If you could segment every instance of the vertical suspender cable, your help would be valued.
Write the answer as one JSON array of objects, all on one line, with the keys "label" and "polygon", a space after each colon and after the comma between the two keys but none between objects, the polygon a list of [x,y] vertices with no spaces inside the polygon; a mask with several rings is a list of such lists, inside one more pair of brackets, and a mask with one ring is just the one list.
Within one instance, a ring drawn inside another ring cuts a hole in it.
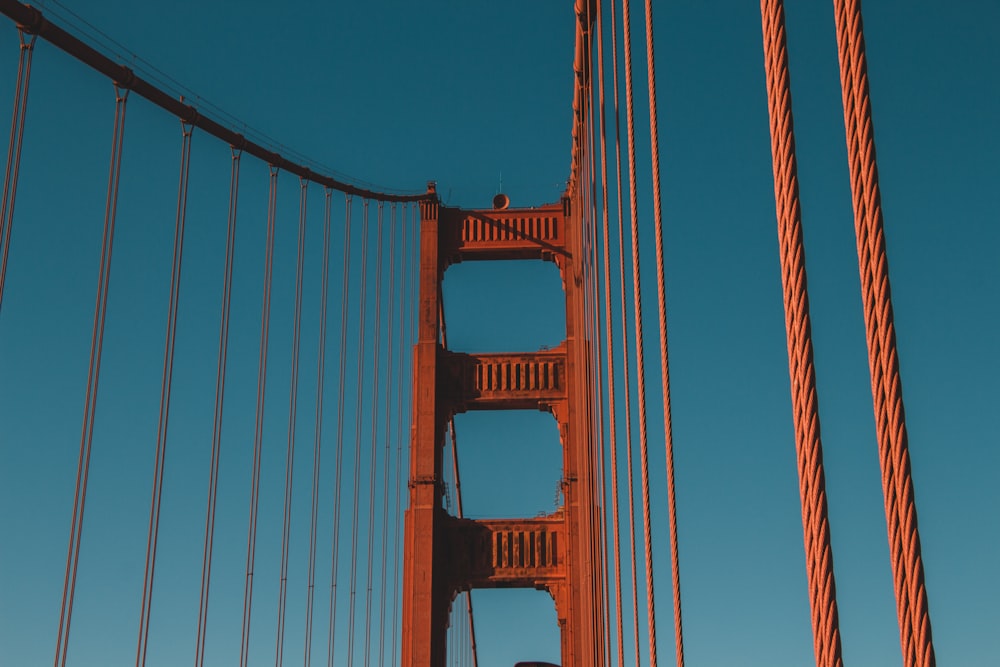
[{"label": "vertical suspender cable", "polygon": [[383,493],[382,506],[381,553],[379,621],[379,666],[383,667],[385,663],[385,617],[388,582],[386,576],[388,552],[387,546],[389,519],[389,476],[391,452],[391,434],[392,386],[400,384],[402,378],[393,378],[394,366],[394,347],[397,343],[394,337],[396,286],[396,261],[395,263],[398,206],[394,203],[390,210],[390,241],[389,256],[390,274],[388,304],[387,349],[385,409],[384,414],[384,433],[385,441],[382,486]]},{"label": "vertical suspender cable", "polygon": [[841,647],[825,486],[818,403],[813,356],[800,202],[799,198],[784,14],[782,0],[761,0],[761,10],[771,134],[775,197],[780,251],[791,391],[793,407],[805,551],[816,664],[823,667],[842,666]]},{"label": "vertical suspender cable", "polygon": [[627,290],[624,255],[625,240],[621,148],[620,107],[619,98],[617,33],[616,20],[617,12],[613,0],[611,0],[610,14],[612,19],[613,82],[614,92],[616,179],[618,233],[618,261],[620,292],[620,305],[623,357],[623,372],[627,481],[629,526],[629,543],[633,637],[632,637],[636,667],[640,665],[637,563],[635,543],[636,539],[634,502],[634,481],[630,366],[628,345]]},{"label": "vertical suspender cable", "polygon": [[608,425],[611,472],[612,526],[612,569],[614,573],[614,615],[616,627],[617,664],[622,667],[624,663],[623,628],[623,616],[621,582],[619,508],[615,375],[614,362],[614,341],[612,329],[611,277],[610,268],[608,190],[608,182],[605,94],[604,85],[605,72],[603,46],[603,11],[599,10],[596,23],[598,50],[598,65],[599,125],[601,172],[603,246],[602,251],[604,281],[604,318],[606,346],[608,397]]},{"label": "vertical suspender cable", "polygon": [[311,503],[307,596],[305,624],[304,659],[304,667],[310,667],[311,663],[315,578],[320,466],[323,416],[323,402],[326,359],[326,340],[329,285],[329,270],[332,190],[328,187],[324,189],[323,250],[319,326],[319,338],[317,362],[317,380]]},{"label": "vertical suspender cable", "polygon": [[365,374],[365,315],[367,295],[367,261],[369,226],[369,200],[363,200],[363,220],[361,256],[362,260],[361,270],[360,311],[358,332],[356,417],[355,422],[355,445],[353,489],[353,508],[351,550],[351,561],[347,666],[353,665],[354,643],[354,633],[356,609],[355,601],[357,578],[357,553],[359,506],[359,499],[362,445],[362,425],[363,403],[361,396]]},{"label": "vertical suspender cable", "polygon": [[20,50],[7,159],[2,197],[0,204],[0,308],[2,305],[14,210],[27,105],[33,48],[37,36],[33,34],[26,40],[23,28],[18,27]]},{"label": "vertical suspender cable", "polygon": [[[457,436],[454,415],[450,415],[448,422],[452,457],[452,470],[455,487],[456,505],[456,516],[460,519],[464,518],[464,513],[461,490],[460,473],[457,450]],[[472,655],[473,667],[478,667],[478,660],[476,650],[475,631],[471,590],[467,590],[465,594],[466,604],[466,613],[469,626],[469,637]],[[446,324],[444,314],[444,302],[440,291],[442,287],[439,283],[439,318],[442,348],[448,349]]]},{"label": "vertical suspender cable", "polygon": [[54,663],[55,667],[65,667],[67,655],[82,532],[90,463],[106,314],[123,145],[125,114],[128,91],[115,83],[116,103],[100,267],[91,345],[86,396],[69,544],[68,549]]},{"label": "vertical suspender cable", "polygon": [[339,558],[341,497],[343,474],[343,452],[345,425],[344,421],[345,410],[346,367],[350,285],[351,227],[352,197],[347,194],[345,202],[345,218],[343,272],[342,282],[340,347],[338,361],[338,405],[336,459],[336,476],[334,496],[331,559],[331,585],[329,615],[327,667],[333,667],[336,627],[338,566]]},{"label": "vertical suspender cable", "polygon": [[660,178],[657,101],[655,77],[654,36],[652,0],[645,0],[646,45],[653,194],[659,335],[665,446],[668,504],[669,543],[671,555],[672,589],[675,646],[677,667],[684,667],[684,656],[677,525],[676,494],[670,393],[663,238],[662,205]]},{"label": "vertical suspender cable", "polygon": [[374,562],[375,502],[375,490],[377,475],[378,443],[378,411],[380,395],[379,370],[381,346],[381,305],[383,285],[383,258],[384,202],[379,201],[377,208],[377,223],[378,227],[376,259],[376,272],[373,364],[372,383],[371,423],[369,493],[368,510],[369,514],[366,564],[367,580],[366,589],[364,663],[367,667],[370,663],[370,653],[372,597]]},{"label": "vertical suspender cable", "polygon": [[896,345],[871,112],[860,0],[834,0],[835,14],[848,154],[871,378],[888,533],[904,666],[932,667],[935,661],[908,450],[908,442]]},{"label": "vertical suspender cable", "polygon": [[300,196],[295,297],[293,331],[293,346],[291,360],[291,370],[286,468],[283,512],[283,525],[277,621],[277,631],[275,665],[281,667],[283,656],[287,591],[287,581],[290,533],[297,408],[299,361],[301,334],[301,320],[307,208],[308,182],[300,177]]},{"label": "vertical suspender cable", "polygon": [[212,448],[210,464],[205,536],[201,580],[195,667],[203,667],[206,635],[216,506],[221,443],[223,410],[229,323],[232,297],[232,282],[236,229],[236,219],[241,151],[233,147],[232,152],[231,179],[229,197],[227,240],[217,370]]},{"label": "vertical suspender cable", "polygon": [[269,324],[273,263],[277,189],[279,169],[269,164],[269,185],[263,295],[256,405],[255,435],[253,455],[247,550],[246,576],[243,609],[240,666],[245,667],[249,660],[250,624],[252,605],[253,581],[258,511],[264,413],[264,406],[268,349]]},{"label": "vertical suspender cable", "polygon": [[[399,430],[397,446],[397,467],[395,487],[396,498],[394,538],[394,587],[392,629],[392,662],[396,663],[397,645],[400,630],[398,623],[400,585],[399,578],[399,565],[401,558],[401,551],[399,545],[401,541],[400,520],[402,513],[402,499],[401,472],[405,466],[402,445],[403,440],[409,438],[409,430],[403,430],[403,424],[408,424],[410,420],[404,420],[403,414],[411,409],[412,401],[412,350],[415,337],[415,307],[417,276],[415,256],[419,250],[418,205],[411,208],[407,205],[411,218],[404,226],[404,253],[402,261],[404,268],[404,285],[410,285],[409,295],[405,295],[401,286],[402,300],[408,307],[402,319],[400,328],[405,340],[406,358],[410,363],[403,367],[401,358],[400,377],[406,379],[400,382],[399,421]],[[410,248],[405,245],[405,231],[408,226],[412,230]]]},{"label": "vertical suspender cable", "polygon": [[635,331],[635,346],[637,373],[637,397],[639,413],[640,445],[640,468],[641,474],[645,575],[648,630],[649,664],[653,667],[657,665],[656,650],[656,636],[651,521],[649,506],[649,485],[644,352],[638,226],[634,125],[629,0],[623,0],[623,24],[626,88],[626,104],[629,184],[631,228],[633,293],[633,315]]},{"label": "vertical suspender cable", "polygon": [[179,297],[183,251],[192,132],[193,126],[182,120],[182,146],[169,301],[160,397],[157,440],[155,450],[154,474],[144,571],[144,578],[136,659],[137,667],[146,664],[153,587],[158,541],[158,533],[162,495],[174,356],[179,304]]},{"label": "vertical suspender cable", "polygon": [[403,386],[410,384],[405,372],[404,357],[408,356],[409,339],[406,333],[406,308],[407,298],[404,292],[409,276],[407,271],[409,247],[407,243],[410,208],[407,202],[401,213],[400,225],[401,241],[399,257],[400,266],[398,299],[399,317],[399,348],[396,389],[397,398],[396,425],[396,448],[393,490],[393,519],[394,523],[392,544],[393,562],[393,573],[392,577],[393,591],[391,628],[392,638],[389,659],[391,664],[395,664],[396,618],[399,588],[399,522],[401,511],[401,483],[403,427],[404,423],[403,417],[405,409],[403,398]]}]

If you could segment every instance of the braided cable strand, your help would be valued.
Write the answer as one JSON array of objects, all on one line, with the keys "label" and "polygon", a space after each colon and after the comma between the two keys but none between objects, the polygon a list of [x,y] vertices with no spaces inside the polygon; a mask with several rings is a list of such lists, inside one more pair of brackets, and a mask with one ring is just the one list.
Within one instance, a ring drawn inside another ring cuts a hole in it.
[{"label": "braided cable strand", "polygon": [[[605,65],[603,49],[603,12],[599,9],[596,19],[596,32],[598,47],[598,96],[601,175],[602,251],[604,282],[604,322],[605,329],[608,397],[608,428],[611,472],[612,524],[612,570],[614,574],[614,603],[615,639],[617,651],[617,665],[624,666],[623,610],[620,547],[620,518],[618,476],[614,351],[609,240],[608,176],[605,95]],[[612,6],[612,21],[614,10]]]},{"label": "braided cable strand", "polygon": [[623,0],[623,49],[625,60],[627,136],[633,285],[633,311],[636,359],[637,397],[639,412],[641,493],[643,521],[644,555],[648,633],[649,665],[655,667],[657,663],[654,586],[649,481],[648,448],[645,384],[645,371],[642,317],[638,217],[637,208],[638,202],[634,129],[634,121],[629,0]]},{"label": "braided cable strand", "polygon": [[782,0],[761,0],[761,11],[771,135],[773,168],[791,390],[793,407],[804,541],[816,664],[823,667],[838,667],[842,665],[841,647],[825,486],[815,375],[813,359],[800,202],[798,194],[797,173],[783,4]]},{"label": "braided cable strand", "polygon": [[672,589],[676,658],[677,667],[684,667],[684,655],[680,587],[675,478],[673,447],[667,334],[662,211],[660,179],[657,102],[656,95],[652,0],[645,0],[645,11],[649,105],[656,262],[659,335],[665,444],[665,455],[667,482],[669,543],[671,552]]},{"label": "braided cable strand", "polygon": [[904,666],[933,667],[936,663],[932,640],[908,450],[908,444],[893,321],[893,315],[874,141],[860,0],[834,0],[835,16],[853,204],[875,416],[889,540]]}]

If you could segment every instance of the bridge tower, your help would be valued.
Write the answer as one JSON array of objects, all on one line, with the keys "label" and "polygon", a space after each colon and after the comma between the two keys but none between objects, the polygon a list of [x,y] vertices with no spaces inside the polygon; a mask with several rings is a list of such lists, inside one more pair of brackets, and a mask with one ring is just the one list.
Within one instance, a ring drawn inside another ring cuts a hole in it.
[{"label": "bridge tower", "polygon": [[[451,602],[459,592],[477,588],[535,588],[548,591],[554,599],[560,629],[562,667],[589,667],[604,662],[603,602],[595,440],[591,425],[592,385],[589,343],[585,337],[581,201],[567,196],[557,203],[530,209],[464,210],[442,206],[435,195],[421,204],[419,318],[414,361],[414,415],[411,446],[410,501],[405,517],[402,667],[444,667],[446,658],[446,633]],[[542,517],[489,520],[460,519],[449,515],[443,507],[442,451],[449,417],[467,410],[537,409],[550,412],[557,421],[563,455],[561,488],[563,503],[554,514]],[[440,332],[440,286],[447,266],[465,260],[539,259],[556,262],[561,274],[566,300],[566,339],[556,349],[510,354],[458,354],[443,348]]]}]

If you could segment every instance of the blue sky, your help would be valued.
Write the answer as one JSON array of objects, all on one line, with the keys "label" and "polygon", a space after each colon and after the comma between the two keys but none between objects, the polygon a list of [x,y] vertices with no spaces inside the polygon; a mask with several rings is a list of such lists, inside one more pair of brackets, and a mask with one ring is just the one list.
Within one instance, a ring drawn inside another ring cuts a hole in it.
[{"label": "blue sky", "polygon": [[[677,484],[686,655],[691,665],[802,666],[812,660],[782,313],[759,14],[754,2],[660,3],[655,8]],[[446,204],[487,207],[500,182],[515,206],[553,202],[564,188],[569,166],[574,21],[570,2],[207,3],[67,2],[66,6],[182,85],[193,103],[211,102],[257,132],[344,175],[383,187],[420,192],[432,178]],[[1000,6],[988,0],[944,3],[869,0],[863,9],[900,360],[935,646],[941,665],[988,666],[1000,655],[997,560],[1000,555],[997,412],[1000,357],[994,343],[1000,319],[999,87],[1000,49],[995,38]],[[111,83],[47,44],[37,45],[0,336],[0,665],[41,665],[52,660],[82,412],[113,109]],[[786,10],[817,374],[845,663],[858,667],[900,664],[862,321],[831,3],[789,2]],[[133,659],[167,304],[180,132],[176,121],[139,98],[130,100],[105,353],[70,665],[123,664]],[[195,133],[163,523],[149,664],[172,665],[193,659],[229,169],[229,147]],[[266,167],[247,158],[243,172],[208,664],[229,665],[238,647],[263,256]],[[551,264],[467,265],[448,269],[444,291],[451,347],[465,351],[533,350],[564,337],[558,272]],[[477,415],[457,419],[467,515],[527,516],[553,510],[559,457],[555,424],[547,414]],[[298,184],[286,175],[280,185],[261,522],[252,665],[272,659],[291,342]],[[309,221],[287,661],[301,656],[319,293],[321,191],[312,188]],[[520,659],[559,658],[552,601],[542,592],[476,592],[480,665],[502,667]],[[662,434],[652,428],[654,544],[661,663],[672,664]],[[338,305],[331,311],[322,479],[328,489],[334,478]],[[17,56],[16,30],[0,20],[0,109],[10,109]],[[654,293],[648,161],[640,161],[642,248],[647,299]],[[339,299],[342,199],[335,196],[332,289]],[[347,395],[346,439],[352,440],[355,397],[372,393],[370,381]],[[658,392],[651,392],[650,425],[661,424]],[[350,387],[358,341],[351,337],[346,371]],[[658,359],[649,350],[649,384],[657,386]],[[321,526],[333,519],[329,492],[321,509]],[[317,586],[329,586],[329,564],[320,563]],[[67,15],[59,5],[38,2],[47,13]]]}]

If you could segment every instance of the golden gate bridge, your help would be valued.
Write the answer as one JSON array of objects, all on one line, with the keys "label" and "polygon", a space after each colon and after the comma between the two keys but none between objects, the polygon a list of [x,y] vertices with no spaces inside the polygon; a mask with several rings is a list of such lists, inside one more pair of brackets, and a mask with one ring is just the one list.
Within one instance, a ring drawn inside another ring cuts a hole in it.
[{"label": "golden gate bridge", "polygon": [[[87,378],[80,406],[53,404],[83,421],[76,456],[64,444],[52,450],[51,499],[66,503],[63,525],[38,525],[44,538],[18,539],[13,549],[28,556],[69,538],[63,567],[40,574],[53,582],[43,597],[55,666],[67,665],[100,622],[101,606],[135,603],[133,636],[117,635],[115,654],[132,653],[136,664],[164,663],[163,644],[188,646],[195,665],[298,661],[333,664],[477,665],[475,590],[534,587],[548,592],[556,607],[561,665],[684,663],[684,552],[676,486],[667,328],[667,293],[652,2],[632,17],[630,2],[576,2],[571,17],[575,26],[571,142],[566,189],[557,201],[513,209],[503,193],[481,209],[448,206],[433,183],[420,193],[390,192],[337,175],[235,124],[232,119],[170,92],[154,79],[78,37],[33,6],[0,0],[19,37],[0,229],[0,324],[12,331],[7,298],[19,298],[6,281],[8,258],[17,259],[18,193],[29,104],[35,50],[55,47],[110,79],[116,95],[90,345],[73,349],[75,374]],[[850,183],[874,416],[900,651],[904,665],[935,665],[893,314],[860,2],[835,0],[834,13]],[[820,428],[783,3],[763,0],[760,7],[793,423],[813,651],[817,666],[844,664]],[[161,364],[147,368],[158,377],[155,438],[112,448],[107,423],[130,422],[129,387],[100,385],[108,340],[106,330],[117,262],[118,209],[132,100],[139,96],[180,121],[177,188]],[[533,410],[551,414],[560,431],[561,467],[556,507],[539,517],[469,518],[463,510],[456,415],[494,410]],[[449,348],[445,299],[448,268],[462,262],[554,262],[565,294],[565,340],[547,349],[464,353]],[[203,343],[178,345],[178,323],[194,285],[184,282],[185,240],[192,234],[190,194],[195,139],[224,147],[227,166],[213,226],[226,221],[215,329],[202,325]],[[141,562],[94,550],[102,541],[114,553],[116,516],[122,503],[142,507],[146,517]],[[195,354],[214,381],[200,388],[201,413],[176,388],[177,354]],[[255,359],[248,356],[246,290],[233,276],[262,283]],[[100,581],[121,567],[143,575],[130,595],[102,602]],[[4,372],[22,392],[44,392],[51,379],[11,366]],[[198,515],[197,530],[161,529],[161,516]],[[263,241],[250,252],[238,232],[247,218]],[[216,521],[240,502],[246,507],[240,527]],[[278,199],[292,195],[296,233],[280,233],[290,222]],[[648,192],[635,157],[646,149],[652,181]],[[276,312],[285,318],[281,350],[270,340]],[[206,428],[200,434],[174,424],[179,412]],[[198,603],[181,610],[170,591],[179,587]],[[226,416],[233,400],[244,405],[244,424]],[[17,609],[20,592],[12,586],[2,605]],[[180,582],[178,558],[199,575]],[[285,404],[286,418],[275,425],[273,403]],[[248,187],[257,199],[257,210],[247,213]],[[292,266],[276,267],[275,257],[296,257]],[[640,109],[632,91],[640,86],[647,105]],[[659,349],[646,346],[645,333],[653,332]],[[275,392],[274,374],[289,377]],[[282,298],[274,303],[276,269]]]}]

